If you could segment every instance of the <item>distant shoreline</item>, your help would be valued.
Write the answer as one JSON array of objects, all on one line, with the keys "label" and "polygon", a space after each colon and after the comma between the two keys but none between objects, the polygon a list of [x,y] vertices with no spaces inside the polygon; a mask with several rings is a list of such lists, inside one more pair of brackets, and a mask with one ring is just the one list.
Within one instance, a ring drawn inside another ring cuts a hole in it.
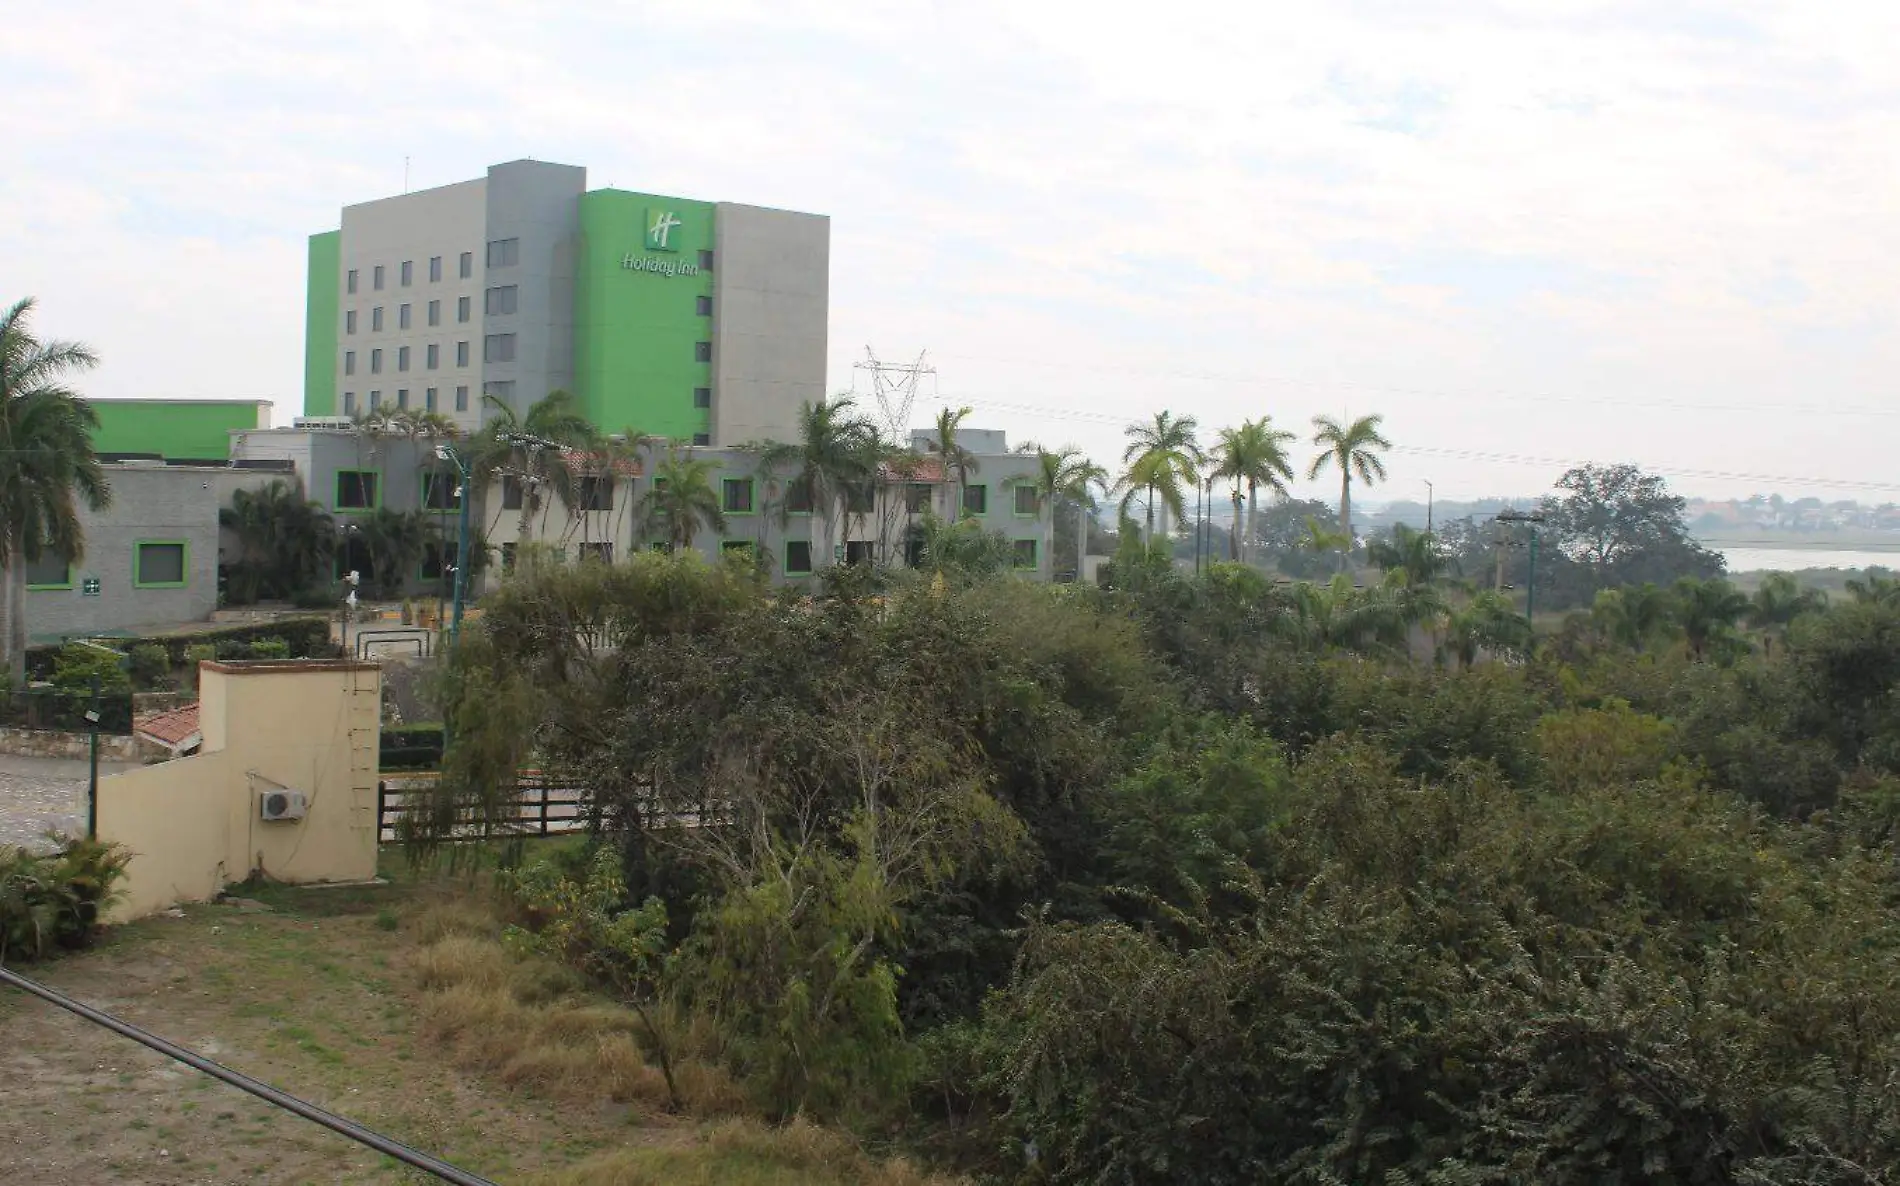
[{"label": "distant shoreline", "polygon": [[1900,554],[1900,538],[1883,533],[1872,536],[1853,534],[1831,534],[1764,542],[1760,536],[1749,537],[1696,536],[1696,543],[1712,550],[1740,550],[1754,552],[1783,551],[1887,553]]}]

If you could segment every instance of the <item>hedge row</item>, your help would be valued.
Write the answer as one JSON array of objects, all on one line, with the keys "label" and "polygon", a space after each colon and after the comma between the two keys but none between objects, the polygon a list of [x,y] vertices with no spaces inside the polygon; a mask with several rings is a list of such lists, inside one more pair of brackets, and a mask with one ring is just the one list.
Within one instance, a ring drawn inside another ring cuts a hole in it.
[{"label": "hedge row", "polygon": [[381,732],[379,752],[379,768],[383,770],[416,770],[435,769],[439,767],[445,744],[444,730],[440,724],[418,724],[398,726],[385,726]]},{"label": "hedge row", "polygon": [[[311,616],[282,619],[267,623],[226,627],[146,638],[136,637],[110,639],[109,645],[129,653],[135,647],[146,645],[164,648],[173,666],[181,666],[190,661],[190,649],[210,645],[219,659],[245,659],[254,657],[253,643],[266,640],[279,639],[287,646],[289,658],[338,658],[339,650],[330,639],[330,621],[327,617]],[[50,677],[61,645],[44,645],[28,648],[27,666],[30,679],[44,680]]]}]

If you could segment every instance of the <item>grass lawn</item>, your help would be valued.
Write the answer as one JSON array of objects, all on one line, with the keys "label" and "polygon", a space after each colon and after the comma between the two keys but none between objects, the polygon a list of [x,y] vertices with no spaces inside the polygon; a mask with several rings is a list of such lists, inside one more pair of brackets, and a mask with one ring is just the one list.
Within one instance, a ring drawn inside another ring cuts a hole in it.
[{"label": "grass lawn", "polygon": [[[209,1057],[501,1183],[637,1186],[646,1183],[789,1183],[796,1186],[922,1182],[907,1166],[875,1163],[839,1134],[807,1127],[772,1130],[740,1117],[707,1117],[736,1107],[731,1089],[702,1081],[696,1095],[709,1103],[697,1119],[665,1115],[654,1072],[641,1064],[627,1013],[592,997],[562,969],[515,960],[494,942],[486,894],[466,879],[416,878],[394,869],[388,886],[322,890],[260,889],[253,894],[268,910],[206,904],[115,929],[91,952],[17,970]],[[27,1183],[408,1183],[433,1179],[23,994],[0,988],[0,1147],[8,1150],[2,1179]]]}]

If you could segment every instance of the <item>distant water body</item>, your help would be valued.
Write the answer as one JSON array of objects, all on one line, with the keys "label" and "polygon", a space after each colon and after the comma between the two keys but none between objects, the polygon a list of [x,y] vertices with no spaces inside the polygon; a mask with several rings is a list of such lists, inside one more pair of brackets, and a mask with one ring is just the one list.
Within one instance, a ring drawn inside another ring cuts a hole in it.
[{"label": "distant water body", "polygon": [[1715,547],[1726,558],[1728,571],[1732,573],[1767,570],[1776,571],[1793,571],[1805,569],[1862,569],[1876,565],[1892,569],[1900,569],[1900,551],[1828,550],[1800,548],[1741,548]]}]

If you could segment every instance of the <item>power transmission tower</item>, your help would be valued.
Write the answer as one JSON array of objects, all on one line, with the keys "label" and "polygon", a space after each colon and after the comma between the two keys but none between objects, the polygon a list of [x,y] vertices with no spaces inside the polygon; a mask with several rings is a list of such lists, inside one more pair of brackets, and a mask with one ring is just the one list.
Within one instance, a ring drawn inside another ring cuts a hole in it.
[{"label": "power transmission tower", "polygon": [[854,371],[868,372],[883,431],[891,443],[901,445],[906,444],[911,426],[911,414],[922,376],[936,376],[935,368],[926,364],[926,352],[920,352],[915,361],[907,364],[888,363],[880,360],[871,347],[866,345],[866,360],[852,364]]}]

